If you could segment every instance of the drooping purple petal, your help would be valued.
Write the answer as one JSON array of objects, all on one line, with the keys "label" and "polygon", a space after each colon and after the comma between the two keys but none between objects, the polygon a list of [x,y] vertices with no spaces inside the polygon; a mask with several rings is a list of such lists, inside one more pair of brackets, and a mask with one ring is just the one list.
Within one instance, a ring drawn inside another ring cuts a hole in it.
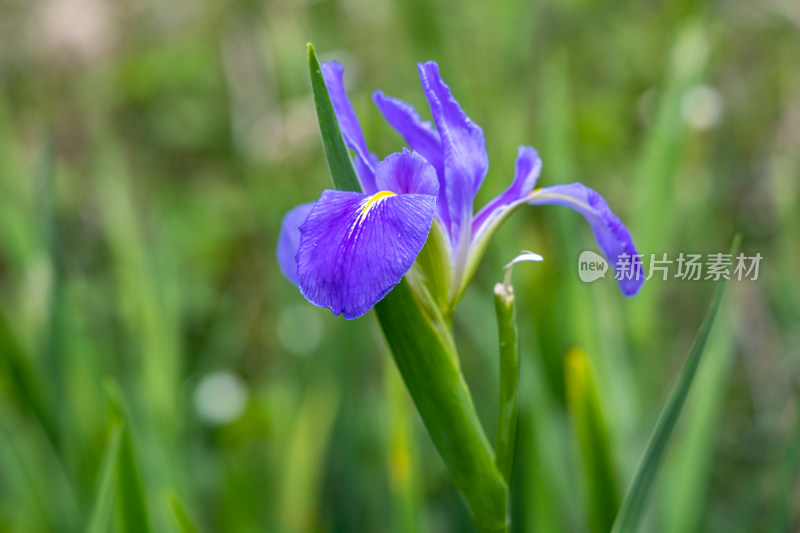
[{"label": "drooping purple petal", "polygon": [[299,227],[305,221],[312,209],[314,202],[310,202],[298,206],[289,211],[282,220],[276,253],[280,269],[286,278],[297,287],[298,283],[297,264],[295,257],[299,247],[301,234]]},{"label": "drooping purple petal", "polygon": [[376,159],[368,150],[360,125],[343,84],[343,75],[344,69],[341,64],[335,61],[321,64],[322,74],[331,99],[335,114],[344,139],[347,146],[355,151],[357,158],[354,165],[363,189],[365,193],[370,194],[376,193],[374,178]]},{"label": "drooping purple petal", "polygon": [[542,166],[541,160],[535,148],[521,145],[518,149],[518,156],[516,162],[515,174],[512,183],[506,190],[491,201],[474,217],[472,227],[473,235],[477,234],[483,224],[490,222],[492,218],[498,215],[500,211],[506,208],[518,200],[525,197],[532,191],[539,176]]},{"label": "drooping purple petal", "polygon": [[399,194],[422,194],[436,196],[439,189],[439,185],[435,171],[429,162],[419,154],[410,152],[404,148],[402,152],[389,155],[379,164],[376,170],[376,186],[381,191],[389,191]]},{"label": "drooping purple petal", "polygon": [[418,65],[422,85],[430,106],[434,120],[440,136],[442,145],[445,187],[450,223],[451,239],[458,249],[463,249],[459,244],[470,238],[474,197],[482,182],[488,169],[488,156],[486,152],[483,131],[466,114],[452,95],[449,88],[440,77],[438,66],[434,61]]},{"label": "drooping purple petal", "polygon": [[583,215],[590,225],[597,243],[614,271],[621,274],[618,278],[618,285],[624,296],[633,296],[638,292],[644,281],[641,262],[637,259],[637,252],[628,229],[610,209],[604,199],[595,191],[579,183],[557,185],[537,190],[530,194],[527,204],[534,205],[555,204],[571,208]]},{"label": "drooping purple petal", "polygon": [[401,100],[387,96],[381,91],[376,91],[373,95],[373,100],[387,121],[404,139],[410,148],[421,155],[433,165],[440,185],[437,200],[437,214],[445,227],[449,228],[449,221],[444,180],[443,153],[439,134],[430,122],[421,120],[413,106]]},{"label": "drooping purple petal", "polygon": [[301,238],[297,255],[299,285],[302,294],[315,305],[330,308],[335,315],[344,314],[345,318],[352,319],[364,314],[388,293],[411,267],[427,238],[435,212],[435,196],[416,194],[396,194],[384,191],[371,195],[349,192],[326,190],[321,196],[300,228]]}]

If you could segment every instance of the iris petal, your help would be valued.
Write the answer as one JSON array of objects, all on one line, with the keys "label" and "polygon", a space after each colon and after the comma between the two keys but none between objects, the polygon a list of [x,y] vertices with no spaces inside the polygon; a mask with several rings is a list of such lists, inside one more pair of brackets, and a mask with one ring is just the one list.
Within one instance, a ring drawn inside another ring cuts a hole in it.
[{"label": "iris petal", "polygon": [[373,95],[373,100],[387,121],[404,139],[410,148],[424,157],[435,168],[439,184],[439,192],[437,198],[437,214],[445,227],[449,227],[449,214],[447,209],[446,192],[444,181],[443,156],[439,133],[434,128],[430,122],[421,120],[413,106],[401,100],[387,96],[381,91],[376,91]]},{"label": "iris petal", "polygon": [[355,151],[357,158],[355,162],[355,167],[363,189],[367,194],[376,192],[374,177],[376,162],[376,158],[368,151],[361,127],[354,111],[343,84],[343,75],[344,69],[341,64],[335,61],[321,64],[322,72],[343,137],[347,146]]},{"label": "iris petal", "polygon": [[409,104],[396,98],[386,96],[382,91],[376,91],[373,95],[373,100],[387,121],[406,141],[411,149],[419,153],[433,165],[439,173],[443,171],[441,145],[439,134],[430,122],[421,120],[415,109]]},{"label": "iris petal", "polygon": [[294,208],[287,213],[282,220],[276,253],[280,269],[286,278],[296,286],[298,285],[297,264],[295,256],[299,247],[301,234],[299,228],[301,224],[305,221],[315,202],[310,203],[302,204]]},{"label": "iris petal", "polygon": [[450,221],[451,240],[455,243],[462,243],[468,241],[471,231],[474,197],[482,182],[488,169],[488,161],[482,129],[469,118],[452,95],[449,88],[440,77],[437,63],[428,62],[418,65],[423,88],[431,108],[432,114],[441,139],[443,155],[445,190]]},{"label": "iris petal", "polygon": [[330,308],[335,315],[344,314],[345,318],[352,319],[363,315],[390,291],[410,268],[426,241],[435,214],[435,196],[419,194],[398,194],[382,191],[373,195],[329,190],[323,193],[300,228],[301,238],[297,256],[299,285],[302,294],[315,305]]},{"label": "iris petal", "polygon": [[521,145],[518,149],[518,156],[516,162],[515,174],[511,185],[502,193],[489,202],[475,217],[473,221],[473,234],[477,234],[482,225],[489,222],[511,204],[528,195],[533,189],[539,176],[542,166],[541,160],[535,148]]},{"label": "iris petal", "polygon": [[425,158],[418,154],[410,152],[404,148],[402,153],[395,153],[388,156],[379,164],[376,170],[376,186],[381,190],[391,191],[400,194],[423,194],[437,196],[439,185],[434,168]]},{"label": "iris petal", "polygon": [[[571,208],[583,215],[591,227],[596,241],[615,272],[622,271],[622,279],[618,279],[618,285],[624,296],[633,296],[638,292],[644,281],[641,262],[634,262],[637,252],[628,229],[611,210],[599,193],[579,183],[557,185],[534,191],[528,198],[527,203],[533,205],[555,204]],[[622,261],[627,256],[629,265],[633,265],[633,270],[623,268]]]}]

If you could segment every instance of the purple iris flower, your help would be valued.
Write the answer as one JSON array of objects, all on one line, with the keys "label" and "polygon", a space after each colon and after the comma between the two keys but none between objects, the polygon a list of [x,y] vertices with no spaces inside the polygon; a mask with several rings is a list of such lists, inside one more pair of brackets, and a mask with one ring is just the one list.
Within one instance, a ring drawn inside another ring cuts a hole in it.
[{"label": "purple iris flower", "polygon": [[[504,219],[520,205],[558,204],[580,212],[590,225],[598,245],[615,271],[638,255],[628,231],[597,192],[579,183],[534,189],[542,164],[534,147],[519,146],[514,179],[508,188],[476,213],[472,202],[489,169],[483,131],[466,115],[442,79],[435,61],[418,65],[422,85],[435,123],[423,121],[411,105],[377,91],[372,98],[387,121],[401,134],[412,151],[404,150],[379,161],[369,150],[343,84],[343,67],[335,61],[322,64],[322,72],[345,143],[355,153],[354,166],[364,193],[325,190],[317,201],[296,207],[283,218],[277,253],[281,270],[309,301],[351,319],[363,315],[391,290],[411,268],[433,228],[441,234],[449,261],[447,300],[451,310],[471,278],[492,234]],[[644,280],[640,264],[635,262],[617,282],[624,296],[636,295]]]}]

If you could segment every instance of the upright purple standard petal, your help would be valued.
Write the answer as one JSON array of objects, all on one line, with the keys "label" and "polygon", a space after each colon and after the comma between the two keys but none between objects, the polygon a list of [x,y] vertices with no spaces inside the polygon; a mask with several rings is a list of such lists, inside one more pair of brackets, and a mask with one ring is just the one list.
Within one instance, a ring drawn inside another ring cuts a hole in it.
[{"label": "upright purple standard petal", "polygon": [[388,293],[411,267],[425,242],[435,214],[435,196],[416,194],[400,194],[384,191],[372,195],[328,190],[323,193],[300,228],[301,238],[297,256],[299,284],[301,292],[308,300],[316,305],[330,308],[335,315],[344,314],[345,318],[352,319],[364,314]]},{"label": "upright purple standard petal", "polygon": [[383,191],[389,191],[399,194],[423,194],[437,196],[439,185],[435,171],[429,162],[419,154],[410,152],[405,147],[401,153],[395,153],[388,156],[378,165],[376,172],[376,186]]},{"label": "upright purple standard petal", "polygon": [[376,159],[369,152],[359,123],[343,84],[343,75],[344,69],[340,63],[333,61],[322,63],[321,69],[343,137],[347,146],[356,152],[355,167],[364,192],[370,194],[377,192],[374,181]]},{"label": "upright purple standard petal", "polygon": [[420,79],[442,142],[445,190],[450,221],[451,240],[457,248],[464,250],[471,233],[471,225],[474,197],[482,182],[488,169],[488,156],[486,152],[484,136],[481,128],[472,122],[453,97],[448,86],[444,83],[439,74],[438,65],[432,61],[419,65]]},{"label": "upright purple standard petal", "polygon": [[439,135],[430,122],[422,121],[413,106],[401,100],[387,96],[381,91],[376,91],[373,95],[373,100],[387,121],[404,139],[410,148],[421,155],[434,167],[439,183],[439,192],[437,198],[437,214],[442,222],[443,226],[449,229],[449,216],[447,205],[444,178],[443,154]]},{"label": "upright purple standard petal", "polygon": [[276,253],[280,269],[286,278],[297,287],[298,283],[297,264],[295,256],[298,250],[301,236],[299,227],[305,221],[312,209],[314,202],[302,204],[294,208],[287,213],[282,220]]},{"label": "upright purple standard petal", "polygon": [[409,104],[396,98],[387,96],[380,90],[373,93],[373,100],[387,121],[405,140],[411,149],[419,153],[432,164],[438,173],[443,173],[443,164],[440,138],[439,134],[430,122],[421,120],[415,109]]},{"label": "upright purple standard petal", "polygon": [[558,185],[537,190],[531,193],[527,201],[531,205],[557,204],[576,210],[589,222],[598,245],[615,271],[622,270],[621,266],[627,257],[628,264],[633,266],[622,279],[618,279],[619,287],[624,296],[633,296],[638,292],[644,281],[641,263],[634,260],[638,255],[630,234],[626,227],[610,209],[604,199],[595,191],[579,183],[564,185]]},{"label": "upright purple standard petal", "polygon": [[516,201],[528,195],[533,189],[539,176],[542,166],[541,160],[537,152],[534,148],[526,146],[519,146],[515,172],[512,183],[506,190],[491,201],[475,216],[472,227],[473,235],[477,234],[482,226],[486,223],[490,223],[493,218]]}]

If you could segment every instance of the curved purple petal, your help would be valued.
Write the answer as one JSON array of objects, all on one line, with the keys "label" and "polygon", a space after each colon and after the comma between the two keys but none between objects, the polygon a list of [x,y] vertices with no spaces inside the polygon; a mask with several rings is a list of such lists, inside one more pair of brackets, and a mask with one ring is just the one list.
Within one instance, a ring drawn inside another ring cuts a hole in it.
[{"label": "curved purple petal", "polygon": [[378,164],[376,171],[376,187],[382,191],[389,191],[399,194],[422,194],[436,196],[439,190],[439,183],[434,168],[425,158],[418,154],[410,152],[404,148],[402,152],[391,154]]},{"label": "curved purple petal", "polygon": [[373,93],[373,101],[389,124],[405,139],[411,149],[418,152],[430,162],[438,172],[442,173],[443,169],[441,145],[439,134],[430,122],[421,120],[413,106],[399,99],[387,96],[380,90]]},{"label": "curved purple petal", "polygon": [[387,96],[381,91],[376,91],[373,95],[373,100],[380,111],[389,124],[402,136],[410,148],[424,157],[435,168],[439,183],[439,192],[437,198],[437,214],[442,221],[444,226],[449,228],[449,218],[444,181],[443,153],[439,134],[430,122],[422,121],[413,106],[401,100]]},{"label": "curved purple petal", "polygon": [[568,207],[582,214],[590,225],[598,245],[618,276],[618,285],[624,296],[634,296],[645,282],[641,262],[637,259],[638,253],[634,245],[630,234],[626,227],[610,209],[604,199],[595,191],[579,183],[564,185],[557,185],[537,190],[531,193],[527,203],[533,205],[555,204]]},{"label": "curved purple petal", "polygon": [[342,65],[335,61],[322,63],[321,69],[342,134],[347,146],[355,151],[357,158],[355,164],[355,168],[364,192],[370,194],[376,192],[374,177],[376,158],[369,152],[359,123],[343,84],[343,75],[344,69]]},{"label": "curved purple petal", "polygon": [[488,169],[488,161],[482,129],[469,118],[452,95],[449,88],[440,77],[438,66],[434,61],[418,65],[422,85],[441,139],[443,156],[445,191],[450,219],[450,227],[451,239],[455,245],[470,237],[474,197],[482,182]]},{"label": "curved purple petal", "polygon": [[298,206],[289,211],[282,220],[276,253],[279,265],[281,271],[288,280],[296,286],[298,285],[297,264],[295,257],[299,247],[301,234],[299,227],[305,221],[312,209],[314,202],[310,202]]},{"label": "curved purple petal", "polygon": [[315,204],[306,220],[300,227],[301,239],[297,255],[299,285],[302,294],[315,305],[330,308],[335,315],[344,314],[345,318],[352,319],[364,314],[379,301],[398,283],[413,264],[427,238],[435,212],[435,196],[414,194],[396,194],[384,191],[371,195],[349,192],[325,190]]},{"label": "curved purple petal", "polygon": [[541,160],[535,148],[521,145],[518,149],[518,156],[516,162],[515,174],[511,185],[502,193],[496,197],[480,210],[473,220],[472,229],[473,235],[477,234],[483,224],[497,216],[499,212],[518,200],[528,195],[533,189],[539,176],[542,166]]}]

